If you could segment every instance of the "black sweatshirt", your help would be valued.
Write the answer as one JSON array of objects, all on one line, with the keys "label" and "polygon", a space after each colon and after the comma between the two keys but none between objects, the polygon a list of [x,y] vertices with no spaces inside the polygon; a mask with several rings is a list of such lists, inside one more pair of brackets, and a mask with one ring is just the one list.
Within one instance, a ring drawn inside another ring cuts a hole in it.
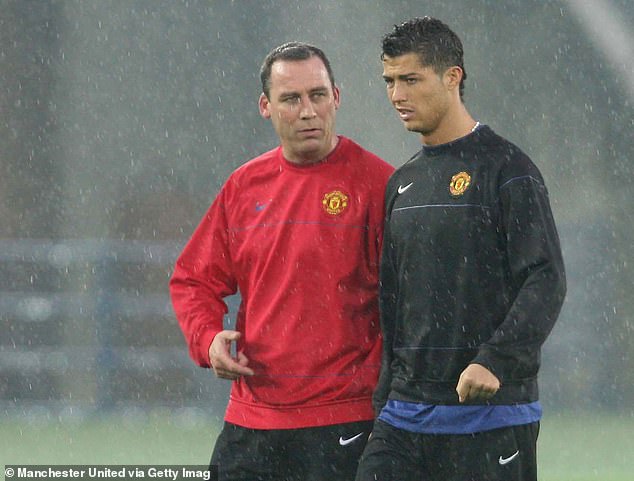
[{"label": "black sweatshirt", "polygon": [[455,389],[461,372],[471,363],[483,364],[501,380],[501,390],[487,403],[508,404],[531,402],[538,399],[537,379],[541,347],[554,325],[565,296],[565,275],[559,241],[542,175],[524,152],[483,125],[473,133],[444,145],[425,147],[392,175],[386,190],[386,221],[381,268],[381,320],[384,342],[381,374],[374,398],[375,409],[379,410],[388,398],[433,404],[459,404]]}]

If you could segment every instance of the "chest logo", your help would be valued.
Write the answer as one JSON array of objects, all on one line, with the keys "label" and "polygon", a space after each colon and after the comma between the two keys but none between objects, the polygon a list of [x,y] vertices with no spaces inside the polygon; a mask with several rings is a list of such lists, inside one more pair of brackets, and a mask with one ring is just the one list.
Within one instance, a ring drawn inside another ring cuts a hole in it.
[{"label": "chest logo", "polygon": [[411,182],[405,186],[401,185],[400,184],[397,190],[398,194],[400,195],[402,194],[410,188],[413,184],[413,182]]},{"label": "chest logo", "polygon": [[328,214],[333,215],[339,215],[347,208],[348,204],[348,195],[340,191],[336,190],[326,194],[325,193],[322,203],[324,209]]},{"label": "chest logo", "polygon": [[462,195],[466,192],[469,187],[471,183],[471,177],[468,173],[464,172],[459,172],[452,177],[449,186],[449,190],[451,195],[457,197]]}]

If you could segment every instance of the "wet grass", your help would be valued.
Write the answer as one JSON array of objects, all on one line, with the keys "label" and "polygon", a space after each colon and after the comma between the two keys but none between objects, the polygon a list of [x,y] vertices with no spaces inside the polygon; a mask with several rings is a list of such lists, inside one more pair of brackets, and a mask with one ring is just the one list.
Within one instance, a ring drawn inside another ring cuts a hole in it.
[{"label": "wet grass", "polygon": [[111,416],[79,421],[70,419],[62,420],[15,420],[3,421],[0,425],[0,464],[62,464],[85,465],[92,464],[125,465],[203,465],[208,464],[212,447],[220,426],[219,421],[206,417],[183,420],[173,418],[168,411],[150,415],[126,417]]},{"label": "wet grass", "polygon": [[634,416],[587,413],[551,415],[543,419],[538,447],[538,456],[541,481],[625,481],[634,479]]},{"label": "wet grass", "polygon": [[[123,464],[162,465],[203,465],[208,462],[212,446],[220,425],[220,420],[204,416],[180,418],[166,411],[142,416],[114,416],[95,419],[4,419],[0,424],[0,464],[72,464],[77,465],[98,464],[119,465]],[[539,447],[540,481],[632,481],[634,469],[634,417],[613,415],[579,414],[575,415],[550,415],[543,420]]]}]

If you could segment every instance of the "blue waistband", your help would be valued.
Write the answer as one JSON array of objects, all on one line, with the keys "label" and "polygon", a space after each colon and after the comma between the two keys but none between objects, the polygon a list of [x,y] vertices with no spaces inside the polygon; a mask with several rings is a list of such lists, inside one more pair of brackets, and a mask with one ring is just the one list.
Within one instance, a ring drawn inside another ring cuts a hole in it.
[{"label": "blue waistband", "polygon": [[394,400],[389,400],[379,415],[378,419],[395,427],[416,433],[435,434],[469,434],[506,427],[531,423],[539,421],[542,415],[542,407],[538,401],[524,404],[504,405],[433,405]]}]

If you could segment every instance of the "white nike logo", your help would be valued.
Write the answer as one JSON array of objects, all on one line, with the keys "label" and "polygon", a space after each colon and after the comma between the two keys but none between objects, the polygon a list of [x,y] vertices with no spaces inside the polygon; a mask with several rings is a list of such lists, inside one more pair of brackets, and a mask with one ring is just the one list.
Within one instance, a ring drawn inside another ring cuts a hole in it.
[{"label": "white nike logo", "polygon": [[515,459],[519,454],[519,450],[512,455],[506,458],[504,458],[501,456],[499,457],[498,462],[501,465],[505,465],[509,463]]},{"label": "white nike logo", "polygon": [[350,438],[346,439],[345,439],[342,437],[339,438],[339,443],[341,446],[345,446],[353,442],[364,434],[363,432],[360,433]]},{"label": "white nike logo", "polygon": [[407,190],[413,185],[413,182],[412,182],[405,186],[399,185],[398,190],[398,194],[402,194]]}]

